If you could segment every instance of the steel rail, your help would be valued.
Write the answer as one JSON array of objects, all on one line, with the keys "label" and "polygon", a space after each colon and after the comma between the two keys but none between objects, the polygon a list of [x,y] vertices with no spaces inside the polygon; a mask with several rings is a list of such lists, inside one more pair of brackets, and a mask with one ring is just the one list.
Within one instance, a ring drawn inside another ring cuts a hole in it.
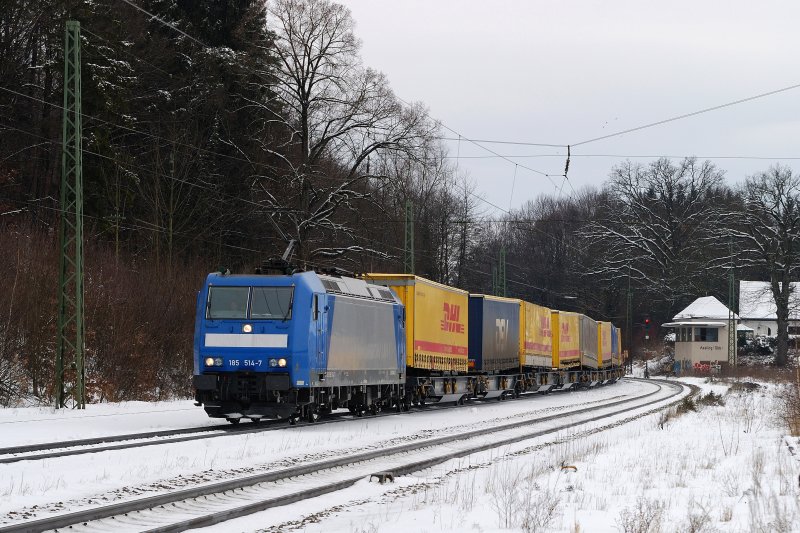
[{"label": "steel rail", "polygon": [[[241,426],[221,425],[117,435],[76,440],[34,444],[0,448],[0,464],[9,464],[27,460],[31,461],[135,448],[184,442],[196,440],[285,429],[286,419],[262,420],[256,424],[252,423]],[[351,413],[335,413],[313,424],[317,425],[342,422],[353,419]],[[411,408],[415,411],[428,411],[460,407],[450,403],[439,405],[434,403]],[[518,399],[528,399],[538,397],[540,393],[530,392],[521,394]],[[399,413],[384,411],[370,417],[391,416]],[[479,399],[470,405],[477,406],[493,402]],[[307,423],[295,427],[308,427]],[[161,437],[179,436],[173,439]],[[96,446],[98,444],[107,444],[104,446]],[[34,453],[41,451],[47,453]],[[82,446],[94,446],[82,448]]]},{"label": "steel rail", "polygon": [[[147,533],[178,533],[200,527],[207,527],[269,509],[282,506],[347,488],[364,479],[363,474],[346,479],[277,497],[251,503],[234,508],[216,512],[166,525],[142,529]],[[455,451],[442,455],[418,461],[413,461],[391,469],[391,475],[398,476],[410,474],[468,455],[554,433],[607,418],[662,402],[683,392],[685,386],[695,393],[698,389],[695,385],[679,384],[676,394],[590,418],[560,425],[556,427],[516,436]],[[682,401],[682,398],[667,405],[652,410],[653,413]],[[658,390],[639,398],[659,393],[662,385],[658,385]],[[675,383],[667,383],[675,387]],[[639,416],[646,416],[649,412]],[[578,413],[574,412],[570,416]]]},{"label": "steel rail", "polygon": [[[476,430],[456,435],[448,435],[392,447],[369,451],[288,468],[214,483],[84,510],[10,524],[0,527],[0,533],[19,533],[23,531],[41,531],[57,529],[111,517],[115,517],[169,505],[182,501],[228,492],[259,484],[278,481],[390,456],[438,446],[553,420],[640,401],[659,393],[663,387],[653,380],[656,390],[652,392],[598,406],[590,407],[544,417],[534,420],[525,420]],[[440,462],[456,457],[521,440],[532,438],[644,407],[664,401],[682,392],[687,385],[664,382],[677,390],[673,395],[587,419],[534,433],[494,442],[481,448],[468,451],[452,452],[460,455],[446,456]],[[336,483],[330,487],[318,488],[247,505],[236,510],[239,516],[336,490],[362,479],[363,475]],[[198,527],[197,520],[213,520],[202,525],[208,525],[233,518],[232,510],[214,515],[191,519],[192,525],[180,526],[185,529],[163,529],[163,531],[182,531],[189,527]],[[420,469],[416,461],[405,469],[394,470],[405,472],[410,468]]]}]

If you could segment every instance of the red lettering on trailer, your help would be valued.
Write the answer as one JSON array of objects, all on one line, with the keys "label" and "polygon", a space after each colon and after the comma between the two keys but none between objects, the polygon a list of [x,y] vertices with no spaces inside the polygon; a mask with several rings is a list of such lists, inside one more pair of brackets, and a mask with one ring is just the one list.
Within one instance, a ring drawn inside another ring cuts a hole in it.
[{"label": "red lettering on trailer", "polygon": [[443,306],[443,318],[440,323],[442,331],[460,333],[464,333],[465,329],[464,324],[459,322],[460,314],[460,306],[449,304],[445,302]]}]

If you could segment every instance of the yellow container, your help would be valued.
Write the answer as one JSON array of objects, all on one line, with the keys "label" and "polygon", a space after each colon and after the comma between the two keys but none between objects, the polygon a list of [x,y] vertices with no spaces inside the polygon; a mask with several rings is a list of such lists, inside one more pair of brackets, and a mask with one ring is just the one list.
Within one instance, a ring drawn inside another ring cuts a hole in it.
[{"label": "yellow container", "polygon": [[553,367],[563,369],[573,368],[581,366],[580,338],[580,331],[579,314],[570,312],[557,311],[553,310],[551,314],[552,348]]},{"label": "yellow container", "polygon": [[405,324],[407,348],[407,367],[424,370],[467,372],[468,368],[468,292],[431,281],[421,277],[407,274],[392,274],[370,273],[363,276],[371,283],[393,288],[405,306],[406,319]]},{"label": "yellow container", "polygon": [[610,322],[598,321],[598,368],[605,368],[611,366],[613,362],[612,359],[612,330],[613,326]]},{"label": "yellow container", "polygon": [[528,367],[551,368],[558,366],[553,359],[553,339],[551,326],[552,316],[552,311],[548,308],[540,306],[527,302],[521,302],[522,319],[520,323],[521,327],[520,338],[520,365]]}]

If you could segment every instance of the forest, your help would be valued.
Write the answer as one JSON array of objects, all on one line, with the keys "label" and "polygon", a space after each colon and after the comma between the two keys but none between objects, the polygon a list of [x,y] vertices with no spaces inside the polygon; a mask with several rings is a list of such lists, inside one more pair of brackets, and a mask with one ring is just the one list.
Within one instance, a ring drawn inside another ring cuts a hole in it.
[{"label": "forest", "polygon": [[[414,274],[478,293],[500,292],[557,309],[582,312],[625,328],[630,291],[634,331],[646,316],[661,324],[699,296],[713,295],[727,304],[729,271],[737,278],[770,281],[778,310],[777,365],[787,362],[789,289],[800,267],[800,180],[789,167],[771,166],[752,176],[729,176],[712,162],[695,159],[616,162],[591,188],[527,199],[518,210],[499,211],[484,201],[473,177],[463,174],[443,141],[442,126],[423,102],[406,102],[392,90],[379,65],[364,65],[350,11],[328,0],[5,0],[0,11],[0,251],[0,405],[52,401],[58,278],[65,21],[81,23],[87,385],[91,401],[156,400],[190,394],[195,297],[205,275],[212,271],[252,272],[266,260],[284,253],[287,238],[298,241],[294,261],[304,269],[337,267],[351,272],[402,272],[405,268],[406,209],[413,210]],[[495,282],[501,251],[505,254],[506,287]],[[634,333],[634,351],[642,341]]]}]

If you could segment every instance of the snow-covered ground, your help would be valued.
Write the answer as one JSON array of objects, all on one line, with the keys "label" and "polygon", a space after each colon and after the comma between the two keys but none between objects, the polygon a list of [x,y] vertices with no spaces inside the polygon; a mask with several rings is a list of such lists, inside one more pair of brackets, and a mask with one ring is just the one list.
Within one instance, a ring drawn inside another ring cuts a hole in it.
[{"label": "snow-covered ground", "polygon": [[571,532],[786,532],[800,531],[800,505],[798,485],[800,470],[800,441],[786,436],[776,416],[775,385],[767,385],[754,392],[726,393],[729,386],[688,378],[705,392],[724,394],[725,405],[698,406],[698,410],[665,421],[661,414],[646,415],[637,421],[602,430],[605,423],[523,443],[453,461],[383,486],[365,480],[346,491],[233,521],[207,530],[221,531],[386,532],[538,531]]},{"label": "snow-covered ground", "polygon": [[[642,395],[651,389],[648,385],[635,382],[621,382],[611,386],[584,392],[558,393],[518,401],[488,402],[472,407],[401,414],[385,417],[354,419],[338,423],[290,428],[260,433],[241,434],[194,441],[0,465],[0,524],[23,517],[43,516],[49,512],[68,510],[167,491],[192,485],[272,470],[295,464],[447,433],[457,433],[467,428],[507,421],[531,419],[552,414],[569,407],[598,405],[626,397]],[[47,409],[27,409],[0,410],[0,420],[12,431],[0,431],[0,447],[22,443],[146,431],[157,428],[192,427],[208,419],[200,407],[186,411],[187,403],[171,402],[158,404],[131,404],[88,406],[85,413],[70,411],[52,412]]]},{"label": "snow-covered ground", "polygon": [[[314,532],[565,531],[569,532],[800,531],[798,476],[800,472],[800,441],[786,436],[776,416],[775,385],[767,385],[755,391],[726,394],[724,405],[709,405],[667,420],[657,413],[626,421],[627,415],[456,460],[385,485],[363,481],[346,490],[222,524],[215,531],[303,531]],[[293,464],[485,425],[552,414],[571,404],[594,405],[627,395],[639,395],[650,389],[648,383],[624,382],[592,391],[544,396],[524,401],[494,402],[475,407],[352,420],[342,423],[303,427],[57,459],[0,465],[0,524],[26,516],[43,516],[48,511],[79,508],[224,478],[275,469]],[[78,429],[85,424],[98,431],[105,417],[120,434],[151,429],[182,415],[182,403],[92,407],[86,415],[150,410],[163,412],[161,422],[143,422],[139,413],[129,425],[112,416],[72,419],[70,438],[86,436]],[[0,447],[19,442],[69,438],[60,433],[49,434],[47,428],[59,414],[21,409],[0,411],[0,427],[22,428],[16,436],[0,430]],[[686,380],[723,395],[729,386]],[[195,417],[186,426],[198,425]]]},{"label": "snow-covered ground", "polygon": [[0,408],[0,448],[21,445],[80,439],[141,432],[225,424],[224,420],[209,418],[201,408],[195,407],[192,399],[154,403],[142,402],[130,402],[107,404],[90,404],[83,410],[61,409],[57,410],[51,407]]}]

